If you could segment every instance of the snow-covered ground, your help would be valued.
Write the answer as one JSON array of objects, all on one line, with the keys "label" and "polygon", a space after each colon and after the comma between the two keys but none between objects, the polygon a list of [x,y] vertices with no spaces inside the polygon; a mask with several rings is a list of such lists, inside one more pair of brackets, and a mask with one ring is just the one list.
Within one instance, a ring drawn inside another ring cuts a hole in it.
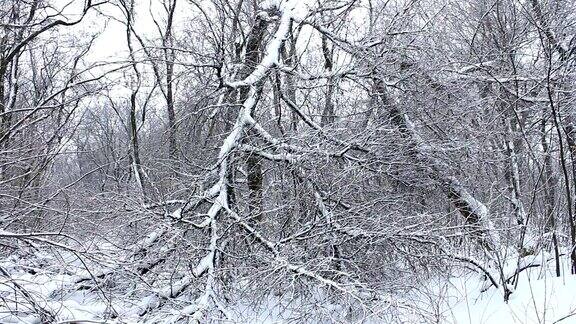
[{"label": "snow-covered ground", "polygon": [[[271,291],[266,297],[255,300],[240,299],[227,301],[226,307],[232,323],[360,323],[471,323],[576,323],[576,278],[565,269],[565,275],[556,278],[550,269],[544,271],[540,266],[523,271],[508,303],[504,302],[502,289],[486,288],[486,282],[480,274],[470,271],[458,270],[449,277],[431,279],[419,289],[396,296],[391,296],[385,301],[377,301],[363,309],[358,309],[358,304],[335,305],[328,301],[320,290],[306,297],[298,297],[291,292]],[[41,323],[39,317],[34,315],[28,298],[32,298],[40,307],[56,315],[56,323],[144,323],[168,323],[178,317],[177,311],[168,305],[142,317],[140,306],[146,293],[138,292],[135,284],[126,292],[103,285],[99,288],[79,289],[78,280],[89,275],[70,255],[59,260],[66,268],[48,264],[55,261],[47,255],[38,255],[38,261],[31,262],[21,258],[11,257],[1,261],[0,265],[12,277],[0,276],[0,323]],[[30,297],[24,296],[14,285],[15,281]],[[113,319],[109,316],[111,309],[119,315]],[[102,269],[93,269],[92,276],[101,273]],[[108,294],[104,291],[115,291]]]},{"label": "snow-covered ground", "polygon": [[576,276],[554,277],[550,273],[540,275],[535,269],[522,277],[508,303],[503,302],[503,292],[494,288],[482,293],[480,291],[481,283],[476,275],[470,275],[451,279],[449,284],[453,285],[447,300],[449,306],[443,312],[446,323],[467,323],[474,324],[487,323],[576,323],[576,300]]},{"label": "snow-covered ground", "polygon": [[439,279],[431,281],[429,286],[420,295],[416,304],[421,309],[429,311],[428,318],[433,319],[440,319],[438,323],[471,324],[514,323],[576,323],[576,276],[570,275],[569,269],[565,267],[563,276],[557,277],[549,268],[546,272],[539,267],[535,267],[521,273],[516,287],[510,286],[513,291],[508,302],[504,302],[503,290],[492,287],[486,290],[486,281],[477,273],[467,272],[445,279]]}]

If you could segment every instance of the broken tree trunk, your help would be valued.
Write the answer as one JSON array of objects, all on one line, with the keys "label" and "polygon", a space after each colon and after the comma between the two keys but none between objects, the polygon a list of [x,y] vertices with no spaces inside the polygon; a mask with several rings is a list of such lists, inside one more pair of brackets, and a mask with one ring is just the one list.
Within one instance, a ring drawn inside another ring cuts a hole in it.
[{"label": "broken tree trunk", "polygon": [[380,79],[374,78],[376,93],[380,100],[389,113],[390,120],[397,128],[410,147],[414,159],[425,165],[429,166],[432,171],[431,177],[437,180],[442,188],[446,193],[449,199],[459,212],[464,218],[466,223],[474,232],[479,242],[487,251],[492,252],[497,251],[499,244],[499,236],[495,231],[492,224],[487,207],[472,195],[465,186],[460,183],[455,176],[451,175],[445,163],[425,153],[421,139],[407,115],[402,112],[399,107],[389,95],[384,82]]}]

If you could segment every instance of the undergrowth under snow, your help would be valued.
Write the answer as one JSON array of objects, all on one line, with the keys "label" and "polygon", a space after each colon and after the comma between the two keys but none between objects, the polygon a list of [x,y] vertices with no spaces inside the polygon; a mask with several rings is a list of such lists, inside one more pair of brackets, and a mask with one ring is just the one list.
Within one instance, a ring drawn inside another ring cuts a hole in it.
[{"label": "undergrowth under snow", "polygon": [[[285,292],[271,291],[257,300],[248,300],[244,297],[234,300],[230,298],[225,306],[231,323],[297,323],[301,322],[344,323],[360,322],[365,323],[468,323],[472,324],[489,323],[576,323],[576,278],[565,269],[565,275],[556,278],[550,269],[535,267],[522,272],[508,303],[504,302],[502,289],[486,288],[486,280],[476,272],[460,270],[447,277],[434,277],[421,287],[410,292],[391,296],[385,301],[378,301],[364,309],[356,309],[350,305],[338,305],[329,301],[321,290],[304,297]],[[166,306],[153,314],[141,315],[142,295],[130,290],[123,293],[105,294],[106,287],[87,289],[78,289],[76,281],[86,275],[86,270],[70,255],[59,260],[68,264],[65,268],[49,264],[52,260],[46,255],[40,255],[34,262],[14,256],[1,261],[0,265],[9,273],[10,277],[0,276],[0,323],[40,323],[39,318],[34,315],[27,300],[16,291],[14,282],[23,287],[40,306],[57,315],[57,320],[63,323],[101,322],[106,323],[156,323],[169,322],[178,315],[176,310]],[[113,320],[109,316],[111,307],[119,316]],[[94,275],[103,269],[92,269]]]}]

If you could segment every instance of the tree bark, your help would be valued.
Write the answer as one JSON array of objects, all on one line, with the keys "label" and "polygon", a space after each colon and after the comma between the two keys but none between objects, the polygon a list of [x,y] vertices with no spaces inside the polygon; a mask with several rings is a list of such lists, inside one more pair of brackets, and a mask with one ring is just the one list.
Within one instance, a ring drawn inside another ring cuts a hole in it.
[{"label": "tree bark", "polygon": [[553,170],[552,158],[550,152],[548,141],[546,138],[546,127],[547,123],[544,112],[541,122],[541,141],[544,157],[544,185],[545,207],[545,228],[548,233],[552,233],[551,238],[555,259],[555,266],[556,276],[560,278],[561,272],[559,247],[556,232],[556,217],[555,213],[556,197],[556,187],[558,184],[558,180],[555,176]]},{"label": "tree bark", "polygon": [[442,188],[446,193],[449,199],[464,218],[466,223],[474,232],[481,246],[490,252],[497,252],[500,244],[499,238],[493,227],[487,207],[480,201],[475,198],[449,171],[444,163],[436,159],[425,154],[422,149],[419,136],[408,118],[393,101],[388,94],[385,83],[380,78],[374,77],[374,81],[376,92],[384,109],[388,110],[391,123],[397,127],[402,137],[406,140],[413,158],[419,162],[430,167],[432,171],[431,177],[437,180]]},{"label": "tree bark", "polygon": [[325,72],[329,75],[327,79],[327,92],[326,92],[324,109],[321,118],[321,127],[334,123],[335,119],[335,115],[333,99],[333,95],[335,86],[334,82],[334,78],[331,74],[333,69],[333,63],[332,52],[328,46],[328,40],[326,35],[322,35],[322,49],[324,60],[324,66]]}]

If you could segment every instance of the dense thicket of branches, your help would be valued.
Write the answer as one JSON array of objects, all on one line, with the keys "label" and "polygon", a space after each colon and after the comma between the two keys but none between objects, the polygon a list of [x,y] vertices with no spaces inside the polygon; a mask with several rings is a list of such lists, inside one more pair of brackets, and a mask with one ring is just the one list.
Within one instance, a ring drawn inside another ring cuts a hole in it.
[{"label": "dense thicket of branches", "polygon": [[[576,274],[576,140],[575,117],[576,7],[575,1],[539,0],[393,0],[258,1],[254,0],[117,0],[97,1],[5,0],[0,3],[0,255],[1,301],[12,318],[31,316],[46,322],[64,319],[51,302],[77,291],[91,291],[107,305],[98,318],[143,321],[205,321],[226,318],[242,322],[245,308],[253,310],[274,299],[294,321],[320,320],[359,321],[367,318],[392,322],[406,311],[426,322],[442,320],[402,297],[433,277],[445,275],[462,266],[479,272],[508,299],[523,269],[551,264],[557,276],[564,275],[564,263]],[[67,278],[48,295],[37,295],[11,277],[20,270],[34,277]],[[113,43],[100,40],[108,33],[118,35]]]}]

